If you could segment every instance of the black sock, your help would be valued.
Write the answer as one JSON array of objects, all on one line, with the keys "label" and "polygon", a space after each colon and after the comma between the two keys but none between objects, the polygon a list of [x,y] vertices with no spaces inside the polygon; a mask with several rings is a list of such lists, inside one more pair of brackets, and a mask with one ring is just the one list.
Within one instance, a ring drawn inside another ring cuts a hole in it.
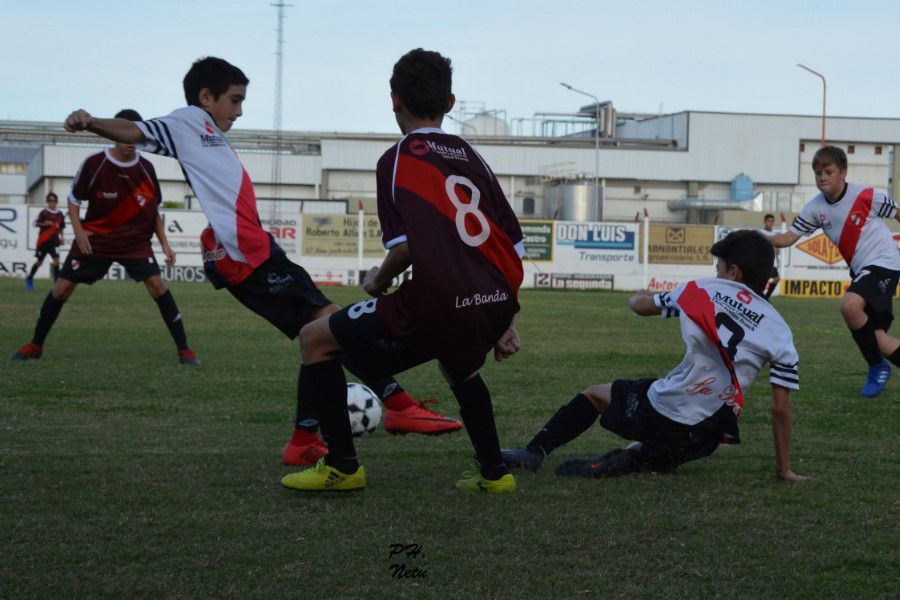
[{"label": "black sock", "polygon": [[879,364],[884,360],[879,349],[875,332],[871,325],[871,320],[868,320],[860,329],[852,330],[851,334],[859,349],[863,357],[870,366],[875,366]]},{"label": "black sock", "polygon": [[155,299],[163,319],[179,351],[184,350],[188,348],[186,336],[182,320],[182,316],[179,311],[171,291],[167,290],[164,294]]},{"label": "black sock", "polygon": [[566,405],[562,406],[551,418],[540,432],[539,431],[525,449],[531,452],[540,452],[547,456],[557,448],[573,440],[591,427],[598,417],[599,413],[591,401],[584,395],[579,393]]},{"label": "black sock", "polygon": [[51,273],[53,281],[56,282],[58,279],[59,271],[59,267],[55,265],[51,265]]},{"label": "black sock", "polygon": [[48,334],[59,314],[64,302],[57,300],[53,296],[51,291],[45,299],[39,313],[39,317],[36,325],[32,342],[38,345],[42,346]]},{"label": "black sock", "polygon": [[478,460],[482,476],[487,479],[494,480],[498,479],[508,472],[501,457],[499,440],[492,408],[490,393],[480,375],[476,373],[474,377],[451,387],[460,405],[460,413]]},{"label": "black sock", "polygon": [[318,418],[322,434],[329,450],[325,460],[327,464],[346,474],[352,474],[358,469],[359,465],[352,437],[346,398],[346,380],[340,360],[335,359],[301,366],[298,393],[300,403],[311,403]]},{"label": "black sock", "polygon": [[900,347],[898,347],[891,355],[887,356],[887,359],[896,366],[900,367]]},{"label": "black sock", "polygon": [[27,277],[27,279],[32,279],[34,275],[38,269],[40,265],[39,263],[34,263]]},{"label": "black sock", "polygon": [[774,284],[769,286],[768,286],[763,295],[763,297],[767,300],[770,298],[776,286]]},{"label": "black sock", "polygon": [[[318,431],[319,427],[315,412],[315,407],[311,397],[305,397],[301,392],[301,378],[298,374],[297,397],[297,405],[295,421],[295,429],[300,429],[314,433]],[[302,367],[300,373],[303,374]]]}]

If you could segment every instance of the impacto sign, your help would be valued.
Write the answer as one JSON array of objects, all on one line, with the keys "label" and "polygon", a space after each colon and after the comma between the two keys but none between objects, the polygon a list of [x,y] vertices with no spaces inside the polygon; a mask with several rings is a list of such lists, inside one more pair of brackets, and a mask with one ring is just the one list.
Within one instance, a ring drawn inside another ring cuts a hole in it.
[{"label": "impacto sign", "polygon": [[[302,240],[302,254],[306,256],[357,257],[358,233],[358,215],[320,215],[304,214],[302,220],[303,225]],[[381,239],[380,224],[376,216],[365,216],[363,224],[364,257],[383,257],[385,252]]]},{"label": "impacto sign", "polygon": [[519,222],[523,235],[523,240],[527,259],[535,261],[553,261],[553,221],[522,220]]},{"label": "impacto sign", "polygon": [[[811,280],[782,280],[781,284],[782,288],[782,295],[789,297],[824,298],[839,298],[843,296],[850,284],[849,282],[843,281]],[[895,300],[900,298],[900,288],[899,286],[894,295]]]},{"label": "impacto sign", "polygon": [[680,226],[654,225],[649,226],[649,263],[654,264],[683,265],[710,265],[713,260],[708,248],[714,243],[715,228],[711,226]]}]

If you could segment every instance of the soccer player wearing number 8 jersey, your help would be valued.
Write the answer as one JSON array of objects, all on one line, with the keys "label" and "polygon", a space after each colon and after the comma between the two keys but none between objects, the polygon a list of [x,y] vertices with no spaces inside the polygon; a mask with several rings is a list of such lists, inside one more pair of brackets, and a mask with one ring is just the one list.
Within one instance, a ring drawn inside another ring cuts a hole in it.
[{"label": "soccer player wearing number 8 jersey", "polygon": [[825,145],[814,154],[812,166],[820,193],[805,205],[787,232],[769,238],[777,248],[791,246],[802,236],[810,235],[820,228],[837,247],[849,267],[852,281],[842,300],[841,312],[855,342],[869,366],[868,377],[862,389],[862,396],[874,397],[883,390],[893,371],[887,361],[900,366],[900,339],[887,334],[893,320],[892,302],[900,277],[900,252],[884,220],[894,218],[900,221],[900,214],[894,201],[887,193],[846,182],[847,156],[841,148]]},{"label": "soccer player wearing number 8 jersey", "polygon": [[537,470],[548,454],[588,430],[601,414],[601,426],[634,443],[625,449],[612,450],[592,459],[564,461],[555,471],[559,476],[610,477],[646,470],[670,473],[682,463],[709,455],[722,443],[739,442],[738,420],[744,405],[743,390],[752,383],[766,362],[770,362],[770,381],[772,388],[772,419],[777,477],[798,482],[804,478],[791,472],[789,460],[791,429],[790,391],[799,389],[798,360],[790,330],[776,310],[761,296],[774,263],[774,247],[757,231],[741,230],[733,232],[710,248],[717,259],[717,277],[687,282],[669,293],[653,295],[642,292],[629,299],[630,309],[642,316],[678,317],[688,352],[681,363],[662,379],[620,380],[588,388],[561,407],[525,448],[503,450],[504,461],[510,466]]},{"label": "soccer player wearing number 8 jersey", "polygon": [[[365,487],[365,474],[356,457],[346,406],[346,386],[339,359],[354,356],[360,369],[370,377],[384,377],[436,358],[460,405],[460,412],[475,451],[478,467],[464,474],[457,488],[501,494],[515,490],[515,480],[503,465],[489,391],[478,372],[491,348],[499,361],[520,348],[512,318],[519,309],[517,294],[523,275],[521,257],[524,253],[521,229],[491,169],[468,143],[439,129],[444,116],[453,106],[450,61],[438,53],[418,49],[406,53],[395,65],[390,82],[393,109],[404,138],[381,157],[376,168],[378,210],[387,254],[381,267],[368,272],[363,288],[374,297],[307,325],[301,333],[302,364],[299,394],[315,399],[322,429],[331,451],[316,468],[286,476],[282,485],[299,490],[350,490]],[[396,276],[412,266],[412,277],[391,294],[382,296]]]}]

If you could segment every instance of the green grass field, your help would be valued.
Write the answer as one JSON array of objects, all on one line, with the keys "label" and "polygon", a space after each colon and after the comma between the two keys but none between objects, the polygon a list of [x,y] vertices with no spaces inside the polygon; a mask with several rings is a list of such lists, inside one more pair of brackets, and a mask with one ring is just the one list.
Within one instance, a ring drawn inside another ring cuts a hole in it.
[{"label": "green grass field", "polygon": [[[80,287],[62,313],[39,361],[12,364],[4,359],[29,338],[49,282],[30,295],[19,280],[0,280],[0,593],[0,597],[210,597],[307,598],[400,597],[519,598],[896,597],[898,585],[898,379],[876,400],[859,397],[866,369],[840,320],[836,301],[775,300],[793,330],[801,359],[801,392],[794,397],[793,469],[815,480],[793,485],[775,481],[766,371],[748,393],[740,446],[722,448],[710,458],[683,466],[675,476],[643,475],[614,480],[557,480],[551,470],[565,456],[598,453],[622,443],[598,426],[549,458],[543,473],[518,475],[519,492],[500,498],[455,491],[453,483],[471,459],[471,449],[465,433],[437,438],[388,436],[382,429],[357,443],[370,482],[366,491],[349,495],[303,495],[283,489],[278,480],[290,470],[278,461],[292,424],[299,357],[298,347],[224,293],[205,285],[173,284],[191,342],[205,363],[201,369],[179,368],[171,340],[142,285],[108,282]],[[525,345],[521,353],[501,366],[492,362],[482,371],[492,393],[503,445],[521,445],[572,395],[593,383],[663,374],[679,362],[684,350],[676,322],[631,316],[623,293],[524,292],[519,323]],[[432,364],[398,377],[418,398],[439,397],[438,409],[458,416],[458,407]],[[388,556],[392,543],[420,544],[421,555],[404,558]],[[423,578],[393,579],[391,565],[399,562],[426,572]],[[359,289],[327,290],[339,304],[362,297]]]}]

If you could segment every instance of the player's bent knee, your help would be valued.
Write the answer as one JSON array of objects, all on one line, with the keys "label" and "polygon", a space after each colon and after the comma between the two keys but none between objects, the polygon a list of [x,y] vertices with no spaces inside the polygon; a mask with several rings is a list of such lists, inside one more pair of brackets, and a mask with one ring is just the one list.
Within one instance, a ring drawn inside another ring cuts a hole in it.
[{"label": "player's bent knee", "polygon": [[304,364],[312,364],[339,357],[342,349],[331,331],[328,317],[323,317],[306,324],[300,331],[299,339],[301,352]]},{"label": "player's bent knee", "polygon": [[314,311],[311,315],[313,320],[328,316],[340,310],[340,307],[336,304],[333,303],[328,305],[321,307]]},{"label": "player's bent knee", "polygon": [[72,294],[77,285],[78,284],[70,280],[64,279],[59,279],[53,286],[51,293],[56,300],[62,302],[67,301]]},{"label": "player's bent knee", "polygon": [[145,280],[144,283],[147,290],[154,299],[158,298],[166,293],[167,287],[165,283],[160,276],[156,275]]},{"label": "player's bent knee", "polygon": [[600,385],[595,385],[588,388],[581,393],[588,398],[598,411],[598,412],[603,413],[609,405],[611,398],[611,384],[604,384]]}]

